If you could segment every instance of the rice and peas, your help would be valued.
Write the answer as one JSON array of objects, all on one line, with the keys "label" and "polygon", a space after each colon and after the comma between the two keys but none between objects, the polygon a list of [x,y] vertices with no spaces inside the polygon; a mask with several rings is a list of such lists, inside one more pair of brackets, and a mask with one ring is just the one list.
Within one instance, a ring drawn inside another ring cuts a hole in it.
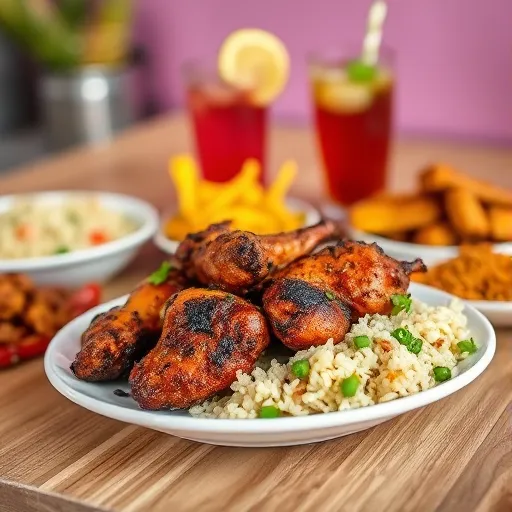
[{"label": "rice and peas", "polygon": [[213,398],[188,410],[195,417],[219,418],[270,418],[280,416],[297,416],[346,410],[388,401],[425,390],[456,375],[458,362],[477,350],[477,346],[470,337],[462,302],[455,300],[448,306],[431,306],[405,296],[399,296],[392,315],[366,315],[353,325],[343,342],[336,345],[330,340],[324,345],[298,352],[285,363],[274,359],[268,364],[261,360],[251,374],[237,373],[237,379],[231,386],[232,395]]},{"label": "rice and peas", "polygon": [[121,213],[107,208],[95,197],[83,197],[73,197],[56,204],[39,202],[28,198],[18,201],[7,211],[0,215],[0,259],[9,259],[26,258],[62,254],[81,249],[85,249],[118,239],[136,230],[138,225]]}]

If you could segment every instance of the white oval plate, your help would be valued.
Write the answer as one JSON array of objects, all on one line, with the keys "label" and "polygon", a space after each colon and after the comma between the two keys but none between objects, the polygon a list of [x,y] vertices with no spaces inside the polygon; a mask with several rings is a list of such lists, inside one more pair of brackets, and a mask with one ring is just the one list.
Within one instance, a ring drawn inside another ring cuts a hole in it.
[{"label": "white oval plate", "polygon": [[29,198],[36,202],[48,205],[57,205],[72,197],[96,197],[103,207],[129,216],[139,226],[136,230],[123,237],[98,246],[74,251],[64,254],[40,257],[17,259],[0,259],[0,273],[26,273],[38,284],[60,285],[66,287],[77,287],[92,281],[101,283],[106,281],[126,267],[136,255],[140,246],[153,236],[158,226],[158,212],[152,205],[137,198],[125,195],[98,191],[55,191],[5,196],[0,198],[0,213],[7,211],[16,200]]},{"label": "white oval plate", "polygon": [[[319,212],[310,204],[302,200],[295,198],[288,198],[286,201],[287,206],[293,211],[305,213],[305,221],[304,226],[310,226],[318,223],[321,219]],[[165,253],[170,254],[174,254],[180,242],[176,240],[169,239],[165,234],[165,224],[167,220],[173,213],[172,211],[170,212],[166,212],[162,215],[159,229],[158,230],[153,239],[155,245],[161,249]]]},{"label": "white oval plate", "polygon": [[[118,388],[130,391],[127,382],[101,383],[94,384],[81,381],[75,378],[69,367],[80,347],[80,336],[95,315],[125,301],[125,296],[98,307],[75,319],[61,330],[52,341],[46,353],[44,363],[47,376],[53,386],[68,399],[89,410],[113,419],[142,426],[183,438],[211,444],[252,447],[296,445],[323,441],[367,429],[401,414],[427,405],[443,398],[465,387],[482,373],[491,361],[495,351],[496,341],[494,330],[486,318],[472,307],[466,306],[465,313],[468,317],[470,331],[480,347],[477,352],[459,364],[459,374],[452,379],[426,391],[385,403],[344,411],[300,417],[286,417],[269,420],[259,419],[244,420],[240,419],[211,419],[191,417],[186,411],[142,411],[131,398],[118,397],[112,392]],[[446,304],[454,297],[429,287],[413,284],[411,288],[412,295],[432,305]]]}]

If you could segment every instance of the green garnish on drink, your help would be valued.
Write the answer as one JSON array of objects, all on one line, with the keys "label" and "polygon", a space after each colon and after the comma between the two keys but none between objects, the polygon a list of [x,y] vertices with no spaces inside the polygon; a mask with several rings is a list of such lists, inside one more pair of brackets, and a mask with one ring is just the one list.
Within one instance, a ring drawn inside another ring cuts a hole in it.
[{"label": "green garnish on drink", "polygon": [[347,397],[347,398],[355,396],[359,387],[360,382],[359,378],[355,373],[349,377],[345,379],[343,379],[340,385],[341,393],[342,391],[343,396]]},{"label": "green garnish on drink", "polygon": [[353,341],[356,348],[360,349],[368,347],[371,345],[371,341],[369,337],[365,335],[360,335],[362,336],[356,336]]},{"label": "green garnish on drink", "polygon": [[376,78],[377,72],[376,67],[365,63],[360,60],[352,60],[346,64],[345,69],[349,80],[353,82],[361,83],[365,83],[370,82]]},{"label": "green garnish on drink", "polygon": [[305,359],[301,360],[299,360],[294,362],[291,369],[293,374],[297,377],[301,379],[302,379],[308,376],[310,371],[310,365],[309,360]]},{"label": "green garnish on drink", "polygon": [[391,296],[391,300],[393,307],[391,314],[394,316],[403,311],[410,313],[412,305],[411,295],[395,294]]},{"label": "green garnish on drink", "polygon": [[442,382],[450,379],[452,375],[451,376],[451,371],[449,368],[445,367],[436,367],[433,369],[434,379],[437,382]]},{"label": "green garnish on drink", "polygon": [[281,410],[274,406],[263,406],[261,409],[259,416],[261,418],[276,418],[280,416],[281,414]]},{"label": "green garnish on drink", "polygon": [[468,354],[472,354],[476,352],[478,348],[476,344],[473,339],[473,338],[468,339],[470,340],[464,340],[457,343],[457,347],[458,347],[461,353],[467,352]]}]

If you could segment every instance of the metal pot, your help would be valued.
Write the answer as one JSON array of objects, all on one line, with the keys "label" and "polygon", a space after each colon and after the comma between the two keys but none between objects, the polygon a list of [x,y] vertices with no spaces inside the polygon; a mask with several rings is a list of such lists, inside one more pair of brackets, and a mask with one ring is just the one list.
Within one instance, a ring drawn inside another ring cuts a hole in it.
[{"label": "metal pot", "polygon": [[30,117],[30,101],[26,101],[30,91],[26,83],[26,75],[20,53],[13,43],[0,32],[0,134],[4,134],[22,126],[27,123]]},{"label": "metal pot", "polygon": [[131,68],[119,69],[97,66],[89,66],[70,73],[52,74],[42,74],[39,87],[44,135],[49,150],[60,150],[79,144],[93,145],[111,140],[114,134],[132,124],[135,118],[133,92],[133,73]]}]

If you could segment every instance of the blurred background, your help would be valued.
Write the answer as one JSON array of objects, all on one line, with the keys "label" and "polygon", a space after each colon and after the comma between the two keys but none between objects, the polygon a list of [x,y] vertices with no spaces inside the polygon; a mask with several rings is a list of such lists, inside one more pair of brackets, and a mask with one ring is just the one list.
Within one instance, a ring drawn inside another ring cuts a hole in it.
[{"label": "blurred background", "polygon": [[[286,89],[273,106],[272,115],[284,122],[302,124],[310,122],[311,106],[305,59],[309,52],[361,39],[370,2],[359,0],[262,0],[250,3],[233,0],[138,0],[0,0],[0,170],[6,170],[51,152],[60,151],[80,142],[100,142],[143,118],[183,108],[184,98],[180,68],[187,59],[214,56],[222,41],[231,31],[244,26],[257,26],[275,33],[284,41],[291,55],[291,76]],[[512,141],[512,2],[508,0],[390,0],[383,43],[396,51],[396,126],[399,136],[445,138],[511,145]],[[105,124],[105,108],[84,109],[83,104],[91,101],[108,104],[109,120]]]}]

